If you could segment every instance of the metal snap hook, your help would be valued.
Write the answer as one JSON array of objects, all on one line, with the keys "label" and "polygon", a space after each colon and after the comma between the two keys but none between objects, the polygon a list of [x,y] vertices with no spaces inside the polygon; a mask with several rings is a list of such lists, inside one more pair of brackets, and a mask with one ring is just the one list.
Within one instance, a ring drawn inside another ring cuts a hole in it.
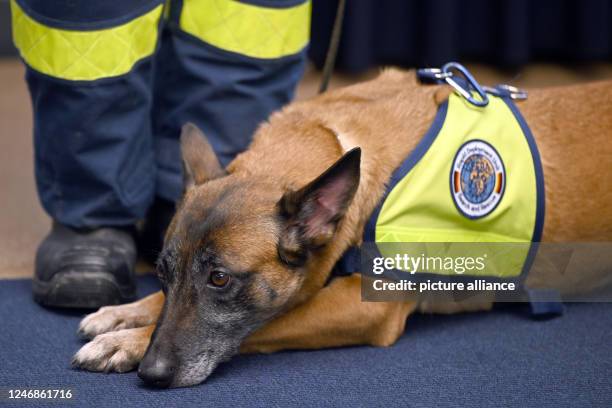
[{"label": "metal snap hook", "polygon": [[[442,67],[442,74],[445,74],[444,80],[469,102],[475,106],[480,107],[488,106],[489,100],[487,94],[476,80],[465,67],[458,63],[454,62],[450,62]],[[466,82],[466,86],[462,86],[455,78],[456,76],[453,71],[456,71],[462,75]],[[472,88],[477,93],[480,99],[476,98],[472,92]]]},{"label": "metal snap hook", "polygon": [[433,84],[442,82],[448,77],[452,76],[452,73],[444,73],[441,69],[437,68],[424,68],[417,70],[417,77],[421,83]]},{"label": "metal snap hook", "polygon": [[524,100],[528,98],[528,92],[525,90],[511,85],[505,84],[501,84],[497,86],[497,87],[505,91],[509,94],[510,98],[514,100]]},{"label": "metal snap hook", "polygon": [[526,100],[528,97],[528,92],[520,88],[505,84],[501,84],[494,87],[485,86],[481,87],[488,93],[499,97],[508,97],[513,100]]}]

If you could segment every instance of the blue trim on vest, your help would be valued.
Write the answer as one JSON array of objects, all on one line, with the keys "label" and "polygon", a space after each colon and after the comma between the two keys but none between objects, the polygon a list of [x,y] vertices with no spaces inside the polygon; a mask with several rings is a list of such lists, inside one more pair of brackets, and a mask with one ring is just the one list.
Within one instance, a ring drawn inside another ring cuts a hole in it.
[{"label": "blue trim on vest", "polygon": [[519,110],[511,99],[507,96],[502,98],[514,115],[519,124],[528,143],[532,155],[536,178],[537,203],[536,212],[536,219],[532,239],[533,242],[540,242],[541,240],[543,230],[545,214],[545,188],[543,170],[540,155],[535,140],[529,127]]},{"label": "blue trim on vest", "polygon": [[448,108],[448,100],[439,107],[433,122],[429,129],[421,140],[410,154],[393,173],[387,185],[386,191],[370,217],[364,231],[364,241],[375,242],[375,237],[376,223],[383,205],[385,199],[390,193],[396,184],[404,178],[418,163],[427,152],[437,137],[445,121]]},{"label": "blue trim on vest", "polygon": [[542,166],[538,148],[530,129],[520,112],[512,100],[507,96],[501,97],[511,111],[518,122],[527,141],[530,149],[533,162],[536,179],[536,218],[531,240],[532,244],[520,276],[525,279],[533,263],[537,253],[543,230],[545,211],[545,192]]},{"label": "blue trim on vest", "polygon": [[[429,129],[410,154],[393,173],[390,179],[383,197],[373,211],[364,229],[364,241],[375,242],[375,231],[376,223],[384,202],[384,197],[387,197],[393,188],[421,159],[429,149],[437,137],[445,121],[448,108],[448,101],[445,101],[438,109],[431,125]],[[337,263],[333,271],[333,275],[344,276],[359,272],[361,264],[360,259],[360,251],[358,247],[349,247]]]},{"label": "blue trim on vest", "polygon": [[[411,153],[393,173],[390,179],[383,197],[373,211],[365,227],[364,234],[364,241],[374,242],[376,221],[384,203],[384,197],[388,196],[392,189],[421,159],[431,146],[437,137],[444,123],[448,108],[448,100],[439,107],[433,122],[429,129]],[[355,273],[360,272],[360,251],[358,247],[349,247],[337,263],[332,273],[338,276],[346,276]]]},{"label": "blue trim on vest", "polygon": [[[532,266],[538,251],[543,231],[545,215],[545,187],[542,163],[535,139],[530,129],[520,111],[510,97],[505,94],[502,98],[514,115],[519,124],[528,143],[531,153],[533,161],[536,179],[536,218],[532,238],[532,243],[521,273],[521,283],[525,280]],[[563,314],[564,310],[559,292],[555,290],[533,290],[527,289],[526,291],[529,297],[531,308],[531,315],[534,317],[553,317]],[[538,300],[544,294],[549,300],[544,301]]]}]

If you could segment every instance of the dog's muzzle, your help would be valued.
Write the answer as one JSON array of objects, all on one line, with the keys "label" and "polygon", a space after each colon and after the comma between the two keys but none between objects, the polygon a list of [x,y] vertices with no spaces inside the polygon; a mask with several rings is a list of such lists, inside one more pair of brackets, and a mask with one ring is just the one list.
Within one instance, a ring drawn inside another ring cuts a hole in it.
[{"label": "dog's muzzle", "polygon": [[158,356],[147,353],[140,364],[138,370],[138,376],[148,385],[160,388],[166,388],[170,386],[174,379],[176,371],[176,363],[171,359],[160,356]]}]

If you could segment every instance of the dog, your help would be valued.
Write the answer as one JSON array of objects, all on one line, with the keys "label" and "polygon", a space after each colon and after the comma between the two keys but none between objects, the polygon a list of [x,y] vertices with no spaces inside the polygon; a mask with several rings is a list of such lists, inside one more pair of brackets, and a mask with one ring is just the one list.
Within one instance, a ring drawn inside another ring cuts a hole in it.
[{"label": "dog", "polygon": [[[384,193],[387,180],[429,128],[439,106],[451,93],[450,87],[422,86],[413,73],[387,69],[376,79],[315,97],[311,100],[292,103],[259,127],[250,148],[223,169],[203,134],[191,124],[183,127],[181,142],[186,189],[168,231],[156,268],[163,290],[131,304],[105,307],[81,320],[78,333],[92,340],[75,354],[72,365],[86,370],[123,372],[137,368],[143,381],[157,387],[189,386],[203,382],[220,363],[239,353],[270,353],[286,349],[315,349],[353,345],[390,346],[404,333],[407,317],[416,311],[446,313],[491,309],[491,302],[418,305],[417,300],[401,302],[361,302],[361,276],[356,274],[329,280],[332,268],[347,248],[360,243],[365,223]],[[542,240],[552,242],[603,241],[612,238],[612,133],[612,81],[585,85],[531,90],[528,99],[517,104],[537,139],[545,175],[545,192],[548,205]]]}]

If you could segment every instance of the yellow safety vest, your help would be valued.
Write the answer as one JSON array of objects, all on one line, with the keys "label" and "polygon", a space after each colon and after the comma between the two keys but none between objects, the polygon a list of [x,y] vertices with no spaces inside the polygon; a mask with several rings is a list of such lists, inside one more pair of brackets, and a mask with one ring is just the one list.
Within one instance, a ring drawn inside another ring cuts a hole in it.
[{"label": "yellow safety vest", "polygon": [[[376,242],[381,251],[391,251],[384,245],[390,243],[410,243],[412,249],[420,246],[426,251],[427,243],[501,243],[524,243],[515,247],[491,244],[487,251],[505,250],[505,255],[483,272],[466,272],[465,275],[512,279],[517,279],[529,268],[534,249],[533,245],[523,244],[540,241],[543,227],[544,211],[544,189],[542,169],[537,147],[529,129],[517,108],[509,97],[490,94],[488,104],[483,107],[475,106],[459,95],[451,94],[448,101],[442,104],[430,129],[413,151],[393,174],[385,195],[367,223],[363,242]],[[450,272],[426,271],[427,274],[452,275]],[[452,255],[453,249],[447,248],[446,255]],[[457,245],[464,251],[466,246]]]}]

